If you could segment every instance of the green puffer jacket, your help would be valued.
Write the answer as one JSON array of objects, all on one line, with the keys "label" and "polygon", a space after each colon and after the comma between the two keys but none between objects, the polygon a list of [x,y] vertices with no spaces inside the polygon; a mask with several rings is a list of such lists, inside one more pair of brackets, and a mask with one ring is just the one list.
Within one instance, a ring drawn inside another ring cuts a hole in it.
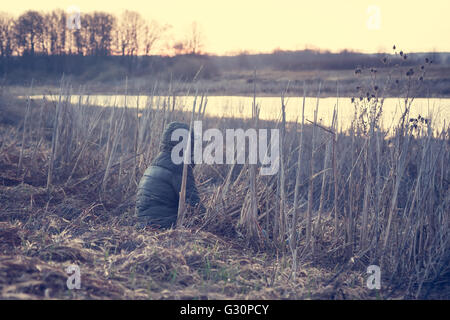
[{"label": "green puffer jacket", "polygon": [[[177,122],[172,122],[166,128],[164,132],[160,148],[160,152],[149,168],[145,172],[139,183],[136,202],[136,211],[141,227],[150,226],[160,228],[169,228],[176,224],[179,199],[179,195],[182,180],[183,164],[175,165],[171,159],[171,152],[174,146],[178,144],[178,141],[171,141],[171,135],[174,130],[180,128],[190,130],[186,124]],[[186,203],[194,207],[199,205],[200,201],[193,174],[193,164],[188,166],[186,189]]]}]

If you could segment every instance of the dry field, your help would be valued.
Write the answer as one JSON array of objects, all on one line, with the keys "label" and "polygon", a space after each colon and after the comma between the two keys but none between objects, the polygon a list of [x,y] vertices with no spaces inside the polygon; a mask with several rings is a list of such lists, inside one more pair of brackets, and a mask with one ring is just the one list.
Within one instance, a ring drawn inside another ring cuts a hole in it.
[{"label": "dry field", "polygon": [[[58,102],[18,100],[4,87],[0,99],[0,298],[8,299],[336,299],[449,298],[450,258],[449,242],[450,182],[450,132],[449,127],[433,128],[431,119],[408,119],[408,105],[413,99],[406,99],[403,120],[388,133],[380,131],[377,125],[383,99],[379,97],[355,101],[355,119],[351,129],[344,133],[334,126],[327,128],[299,119],[299,123],[285,123],[283,115],[284,104],[280,98],[280,120],[271,122],[236,118],[202,118],[204,128],[279,128],[281,133],[281,161],[278,175],[260,176],[255,165],[196,165],[195,174],[206,213],[188,212],[183,227],[167,231],[140,231],[135,228],[134,197],[139,179],[157,152],[161,134],[165,124],[175,120],[189,122],[192,115],[180,112],[174,98],[156,99],[157,95],[172,97],[171,87],[150,89],[148,94],[155,97],[145,109],[105,108],[67,102],[74,92],[69,83],[62,80]],[[380,266],[382,273],[381,291],[366,288],[367,267],[374,264]],[[81,290],[67,290],[66,266],[77,264],[81,272]],[[197,108],[207,107],[198,95]],[[32,91],[24,88],[24,96]]]}]

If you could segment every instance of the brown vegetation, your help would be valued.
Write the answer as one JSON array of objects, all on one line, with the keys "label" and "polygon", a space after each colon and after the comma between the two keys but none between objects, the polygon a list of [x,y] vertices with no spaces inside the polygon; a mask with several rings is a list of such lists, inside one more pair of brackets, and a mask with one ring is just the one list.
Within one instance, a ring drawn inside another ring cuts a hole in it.
[{"label": "brown vegetation", "polygon": [[[355,117],[352,128],[347,132],[321,127],[314,118],[313,124],[260,121],[235,118],[203,118],[203,128],[275,128],[282,128],[282,165],[278,176],[261,176],[248,165],[201,165],[196,167],[196,175],[207,213],[188,212],[183,227],[163,232],[135,230],[134,196],[140,176],[157,153],[160,136],[165,124],[174,120],[189,122],[191,114],[181,112],[179,102],[171,90],[153,87],[147,107],[141,110],[117,107],[103,108],[82,104],[70,104],[71,86],[62,80],[59,100],[55,102],[26,100],[25,106],[5,93],[0,98],[2,119],[0,141],[0,255],[0,292],[2,298],[111,298],[204,299],[227,298],[327,298],[448,298],[450,172],[447,166],[450,158],[449,127],[433,128],[431,119],[409,119],[408,114],[411,99],[405,99],[403,120],[389,133],[380,130],[377,123],[384,99],[363,99],[355,105]],[[382,290],[378,292],[365,288],[366,268],[372,264],[380,265],[382,272]],[[79,264],[82,275],[82,290],[67,290],[65,266]],[[200,98],[198,110],[206,107],[206,99]]]}]

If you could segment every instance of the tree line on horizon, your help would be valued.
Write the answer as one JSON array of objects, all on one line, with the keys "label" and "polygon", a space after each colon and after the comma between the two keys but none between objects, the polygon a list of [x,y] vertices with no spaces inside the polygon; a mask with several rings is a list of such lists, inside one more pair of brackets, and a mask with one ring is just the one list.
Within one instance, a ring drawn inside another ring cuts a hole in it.
[{"label": "tree line on horizon", "polygon": [[161,24],[154,20],[146,20],[138,12],[126,10],[119,16],[104,12],[80,13],[68,13],[58,8],[50,12],[27,11],[15,18],[6,13],[0,13],[0,54],[2,58],[14,56],[59,55],[79,55],[104,56],[113,55],[128,56],[149,55],[153,54],[156,45],[160,44],[166,53],[181,54],[199,54],[203,48],[203,36],[197,23],[193,22],[186,38],[174,42],[164,38],[171,26]]},{"label": "tree line on horizon", "polygon": [[194,20],[184,38],[174,39],[169,32],[171,26],[152,20],[144,19],[140,13],[133,11],[126,10],[117,16],[106,12],[93,12],[89,13],[67,12],[60,9],[56,9],[49,12],[27,11],[15,18],[8,14],[0,12],[0,76],[18,80],[28,76],[32,73],[43,75],[57,75],[62,73],[79,75],[85,73],[95,74],[116,68],[115,74],[132,74],[146,70],[162,69],[166,66],[157,66],[153,60],[143,62],[138,59],[143,56],[148,57],[156,57],[158,52],[166,56],[175,55],[190,55],[197,56],[203,53],[204,45],[204,38],[199,25]]},{"label": "tree line on horizon", "polygon": [[[250,53],[243,51],[233,56],[214,56],[205,53],[205,39],[200,27],[196,22],[192,23],[184,38],[180,39],[173,39],[169,32],[171,26],[161,24],[154,20],[146,20],[138,12],[126,10],[117,16],[104,12],[81,13],[64,11],[59,8],[49,12],[27,11],[15,18],[6,13],[0,13],[0,75],[21,79],[33,72],[40,74],[57,75],[62,73],[78,75],[83,74],[87,78],[104,72],[107,76],[120,77],[125,75],[168,72],[188,78],[197,72],[200,66],[204,67],[202,75],[213,76],[219,74],[221,70],[258,69],[269,67],[279,70],[330,69],[348,69],[366,65],[383,67],[382,58],[384,54],[370,55],[345,50],[339,53],[316,50],[290,51],[276,50],[267,54]],[[412,59],[406,63],[414,63]]]}]

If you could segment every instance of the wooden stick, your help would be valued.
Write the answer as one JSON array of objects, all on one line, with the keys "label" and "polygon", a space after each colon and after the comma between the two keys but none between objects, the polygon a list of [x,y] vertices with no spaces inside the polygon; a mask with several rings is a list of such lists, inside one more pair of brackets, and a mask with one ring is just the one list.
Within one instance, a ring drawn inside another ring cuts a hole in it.
[{"label": "wooden stick", "polygon": [[193,123],[195,115],[196,102],[198,93],[198,87],[196,93],[194,100],[188,136],[187,145],[184,155],[183,168],[181,189],[179,195],[179,200],[177,218],[177,223],[176,227],[179,228],[183,226],[185,214],[186,204],[185,206],[186,196],[186,185],[187,181],[188,161],[190,162],[191,158],[191,148],[192,146],[191,139]]},{"label": "wooden stick", "polygon": [[302,115],[302,124],[300,136],[300,147],[298,152],[297,167],[295,186],[294,193],[294,211],[292,220],[291,225],[291,233],[289,242],[291,251],[293,258],[293,262],[292,275],[295,282],[296,277],[297,261],[297,232],[298,214],[299,208],[298,204],[299,200],[299,189],[301,174],[301,168],[302,162],[301,156],[303,151],[304,135],[303,136],[304,128],[304,115],[306,96],[306,91],[305,82],[303,82],[303,92]]}]

